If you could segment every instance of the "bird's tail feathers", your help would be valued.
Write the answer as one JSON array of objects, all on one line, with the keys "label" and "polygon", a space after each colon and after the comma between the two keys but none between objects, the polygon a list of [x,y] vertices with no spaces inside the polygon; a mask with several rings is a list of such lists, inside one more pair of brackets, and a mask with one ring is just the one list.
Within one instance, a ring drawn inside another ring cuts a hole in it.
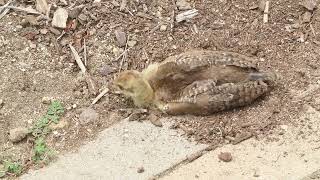
[{"label": "bird's tail feathers", "polygon": [[249,80],[250,80],[254,81],[261,80],[269,85],[273,86],[273,85],[277,84],[280,80],[281,78],[279,74],[274,72],[254,72],[249,74]]}]

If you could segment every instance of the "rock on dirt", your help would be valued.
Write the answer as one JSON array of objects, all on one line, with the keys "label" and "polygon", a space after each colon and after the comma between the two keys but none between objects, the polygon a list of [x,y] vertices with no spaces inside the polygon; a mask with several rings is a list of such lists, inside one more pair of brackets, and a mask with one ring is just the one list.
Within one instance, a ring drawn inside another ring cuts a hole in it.
[{"label": "rock on dirt", "polygon": [[96,121],[99,117],[99,115],[94,109],[90,108],[85,108],[82,112],[79,117],[80,124],[87,124],[91,122]]},{"label": "rock on dirt", "polygon": [[259,5],[258,6],[259,10],[263,12],[265,10],[266,0],[260,0]]},{"label": "rock on dirt", "polygon": [[36,9],[40,12],[44,14],[48,14],[47,13],[49,9],[49,7],[46,0],[36,0]]},{"label": "rock on dirt", "polygon": [[50,104],[52,99],[51,97],[43,97],[41,101],[43,104]]},{"label": "rock on dirt", "polygon": [[9,139],[10,141],[16,143],[14,142],[18,142],[25,138],[29,132],[27,128],[23,127],[18,127],[20,128],[15,128],[10,130],[9,133]]},{"label": "rock on dirt", "polygon": [[177,0],[176,5],[179,10],[190,10],[191,8],[191,6],[189,2],[186,2],[186,0]]},{"label": "rock on dirt", "polygon": [[59,28],[66,28],[66,24],[68,16],[68,11],[63,8],[58,8],[54,13],[52,21],[52,26]]},{"label": "rock on dirt", "polygon": [[158,127],[162,127],[163,125],[160,119],[160,118],[153,114],[150,114],[149,117],[150,122],[154,125]]},{"label": "rock on dirt", "polygon": [[144,168],[145,167],[139,167],[137,170],[138,173],[143,173],[145,171]]},{"label": "rock on dirt", "polygon": [[232,161],[232,156],[230,152],[221,152],[218,156],[219,159],[224,162],[228,162]]},{"label": "rock on dirt", "polygon": [[315,0],[306,0],[302,1],[301,5],[307,9],[307,10],[312,11],[316,8],[317,4],[317,1]]},{"label": "rock on dirt", "polygon": [[50,124],[49,128],[53,130],[56,130],[65,128],[69,125],[68,121],[64,120],[60,120],[57,124],[54,123]]},{"label": "rock on dirt", "polygon": [[302,19],[303,23],[309,23],[310,22],[312,17],[312,13],[308,11],[307,11],[303,14]]},{"label": "rock on dirt", "polygon": [[115,30],[115,33],[114,31],[117,40],[118,46],[121,47],[125,46],[126,44],[127,39],[126,38],[126,33],[121,30],[117,29],[119,30]]}]

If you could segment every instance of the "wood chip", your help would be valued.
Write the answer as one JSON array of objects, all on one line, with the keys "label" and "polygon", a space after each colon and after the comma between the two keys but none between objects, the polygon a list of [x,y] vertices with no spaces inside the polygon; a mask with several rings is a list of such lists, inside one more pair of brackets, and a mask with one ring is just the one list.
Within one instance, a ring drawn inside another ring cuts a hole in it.
[{"label": "wood chip", "polygon": [[190,10],[189,10],[179,14],[176,16],[176,20],[178,23],[192,18],[197,15],[198,15],[198,10],[194,9]]},{"label": "wood chip", "polygon": [[98,89],[96,83],[89,74],[85,74],[85,79],[88,86],[88,89],[91,95],[95,95],[98,94]]},{"label": "wood chip", "polygon": [[55,27],[60,28],[64,28],[62,29],[66,28],[67,24],[68,14],[67,10],[63,8],[58,8],[54,13],[52,21],[52,26]]},{"label": "wood chip", "polygon": [[81,60],[81,59],[78,53],[75,49],[70,43],[69,46],[77,63],[83,74],[87,73],[86,72],[86,69],[82,61]]},{"label": "wood chip", "polygon": [[269,9],[270,1],[266,1],[265,6],[263,18],[263,22],[266,23],[268,22]]},{"label": "wood chip", "polygon": [[37,10],[42,13],[46,15],[49,10],[49,8],[48,4],[46,0],[36,0],[36,10]]}]

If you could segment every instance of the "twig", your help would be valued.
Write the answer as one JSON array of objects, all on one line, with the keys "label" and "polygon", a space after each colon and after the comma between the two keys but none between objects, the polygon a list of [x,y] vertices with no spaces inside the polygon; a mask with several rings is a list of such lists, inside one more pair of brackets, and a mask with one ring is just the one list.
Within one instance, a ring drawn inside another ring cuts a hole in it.
[{"label": "twig", "polygon": [[153,28],[150,32],[150,34],[154,33],[155,31],[159,29],[159,28],[162,24],[162,23],[161,21],[158,25]]},{"label": "twig", "polygon": [[4,10],[0,15],[0,19],[2,19],[10,10],[11,9],[7,8],[12,2],[14,0],[9,0],[7,3],[0,8],[0,13],[4,8]]},{"label": "twig", "polygon": [[314,37],[316,37],[315,31],[312,24],[310,24],[310,28]]},{"label": "twig", "polygon": [[263,18],[263,22],[265,23],[269,22],[268,21],[269,7],[270,1],[266,1],[265,6]]},{"label": "twig", "polygon": [[69,46],[77,63],[83,74],[87,73],[86,72],[86,69],[82,61],[81,60],[80,56],[79,55],[75,49],[70,43]]},{"label": "twig", "polygon": [[114,60],[112,61],[117,61],[127,52],[125,51],[129,51],[132,47],[129,48],[123,52]]},{"label": "twig", "polygon": [[91,104],[92,105],[96,104],[108,91],[109,93],[109,89],[107,88],[105,89],[95,98]]},{"label": "twig", "polygon": [[197,15],[198,15],[198,10],[194,9],[190,10],[189,10],[179,14],[176,16],[176,20],[178,23],[188,19],[190,19]]},{"label": "twig", "polygon": [[84,63],[86,67],[87,65],[87,54],[86,41],[84,37]]},{"label": "twig", "polygon": [[60,34],[58,38],[57,36],[57,40],[58,42],[60,38],[61,39],[65,34],[66,33],[64,29],[61,34]]},{"label": "twig", "polygon": [[0,12],[8,7],[13,1],[14,0],[9,0],[8,2],[1,7],[0,8]]},{"label": "twig", "polygon": [[42,15],[43,14],[39,12],[34,9],[30,8],[26,8],[13,6],[7,6],[7,8],[19,11],[23,11],[30,14]]},{"label": "twig", "polygon": [[[126,60],[127,53],[124,53],[122,57],[122,58],[120,65],[119,72],[120,74],[125,58]],[[126,52],[128,46],[129,36],[128,34],[127,39],[124,52]]]},{"label": "twig", "polygon": [[126,9],[131,16],[134,16],[132,12],[126,7],[125,9]]},{"label": "twig", "polygon": [[178,10],[176,4],[175,0],[172,0],[173,8],[174,6],[172,13],[170,26],[171,28],[171,34],[173,32],[175,17],[175,11],[177,11]]}]

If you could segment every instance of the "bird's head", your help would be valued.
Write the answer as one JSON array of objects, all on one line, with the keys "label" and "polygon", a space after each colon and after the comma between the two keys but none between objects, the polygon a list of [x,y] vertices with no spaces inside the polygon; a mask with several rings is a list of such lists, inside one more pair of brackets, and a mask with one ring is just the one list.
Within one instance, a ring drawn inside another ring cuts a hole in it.
[{"label": "bird's head", "polygon": [[132,70],[128,70],[128,71],[121,72],[115,79],[113,83],[115,87],[125,95],[130,96],[132,96],[135,92],[137,88],[139,88],[140,81],[142,81],[142,76],[141,78],[140,72]]},{"label": "bird's head", "polygon": [[115,79],[113,82],[114,86],[123,94],[128,97],[131,97],[134,101],[137,106],[143,106],[152,102],[153,100],[153,90],[147,80],[145,80],[140,72],[133,70],[130,70],[122,72]]}]

